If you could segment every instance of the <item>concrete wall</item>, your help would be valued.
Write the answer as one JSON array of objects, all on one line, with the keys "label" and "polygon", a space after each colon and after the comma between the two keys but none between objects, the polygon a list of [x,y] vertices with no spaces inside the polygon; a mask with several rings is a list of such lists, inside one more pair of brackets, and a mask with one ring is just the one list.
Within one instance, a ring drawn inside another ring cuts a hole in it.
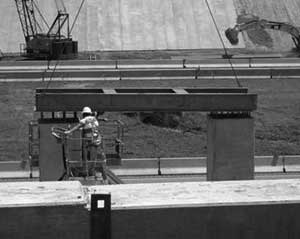
[{"label": "concrete wall", "polygon": [[[39,148],[40,146],[39,155],[39,163],[40,177],[40,181],[56,181],[61,178],[64,172],[63,153],[62,144],[57,142],[56,138],[51,134],[51,127],[58,127],[67,129],[69,125],[74,127],[76,119],[72,119],[67,123],[65,123],[69,121],[60,121],[55,119],[53,120],[50,119],[46,120],[41,120],[39,123]],[[72,152],[71,149],[76,149],[80,150],[80,140],[76,141],[68,140],[68,148],[65,148],[66,157],[70,156],[69,157],[73,160],[80,160],[80,151]],[[79,138],[79,133],[75,134],[71,137]]]},{"label": "concrete wall", "polygon": [[55,207],[43,206],[38,207],[32,207],[0,208],[0,238],[19,239],[21,238],[26,239],[40,238],[38,239],[89,239],[89,212],[82,206],[59,206]]},{"label": "concrete wall", "polygon": [[112,239],[128,239],[126,238],[137,239],[141,238],[148,239],[182,239],[191,238],[220,239],[230,238],[231,239],[267,239],[265,238],[280,239],[285,238],[298,239],[300,235],[300,229],[298,225],[300,218],[300,205],[286,204],[267,206],[266,205],[217,207],[193,208],[180,208],[133,210],[121,210],[112,212]]},{"label": "concrete wall", "polygon": [[[73,32],[73,38],[79,41],[79,50],[141,50],[164,49],[187,49],[210,48],[221,48],[222,46],[216,31],[204,0],[120,0],[87,0],[83,8]],[[14,1],[8,0],[2,0],[0,3],[0,49],[4,52],[19,52],[19,43],[24,42],[24,39],[18,17]],[[233,0],[209,0],[211,6],[216,18],[219,27],[222,33],[229,26],[234,25],[236,18],[236,12],[233,4]],[[55,1],[36,0],[36,2],[48,22],[51,23],[56,15]],[[78,9],[81,1],[65,0],[64,2],[70,14],[72,23]],[[227,41],[223,36],[228,47],[232,47]],[[244,47],[244,43],[242,42],[238,47]]]}]

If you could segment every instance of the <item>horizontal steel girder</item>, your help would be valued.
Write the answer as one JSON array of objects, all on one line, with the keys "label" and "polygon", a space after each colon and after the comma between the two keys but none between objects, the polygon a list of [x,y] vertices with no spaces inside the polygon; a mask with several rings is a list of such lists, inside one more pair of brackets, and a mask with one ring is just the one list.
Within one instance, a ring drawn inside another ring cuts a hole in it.
[{"label": "horizontal steel girder", "polygon": [[257,108],[257,94],[248,94],[246,88],[201,88],[183,89],[161,88],[124,88],[120,89],[36,89],[36,111],[40,112],[77,111],[81,111],[84,106],[90,106],[93,110],[100,111],[119,111],[123,112],[134,111],[162,111],[166,112],[183,111],[198,111],[211,112],[218,111],[241,112],[250,112]]}]

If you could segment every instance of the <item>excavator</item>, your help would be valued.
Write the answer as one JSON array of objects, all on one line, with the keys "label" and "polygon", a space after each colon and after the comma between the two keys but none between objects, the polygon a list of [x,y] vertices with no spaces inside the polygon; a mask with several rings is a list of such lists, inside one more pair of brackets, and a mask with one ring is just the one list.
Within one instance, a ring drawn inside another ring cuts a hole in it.
[{"label": "excavator", "polygon": [[294,43],[296,47],[297,51],[300,51],[300,27],[296,27],[289,23],[281,22],[269,21],[265,19],[260,19],[260,18],[256,16],[250,15],[251,16],[247,16],[248,21],[243,22],[243,23],[236,24],[233,28],[229,28],[225,31],[225,35],[232,45],[237,45],[239,41],[238,36],[239,33],[250,29],[258,29],[256,28],[265,29],[269,29],[281,31],[285,32],[290,34]]},{"label": "excavator", "polygon": [[[66,8],[62,0],[55,0],[57,11],[57,15],[52,24],[48,24],[45,17],[42,14],[37,4],[34,0],[15,0],[16,7],[25,39],[24,55],[28,58],[33,59],[44,59],[48,60],[65,59],[69,59],[76,58],[78,51],[78,45],[77,41],[73,41],[71,37],[71,31],[69,25],[69,15],[66,10]],[[46,26],[47,30],[44,29]]]}]

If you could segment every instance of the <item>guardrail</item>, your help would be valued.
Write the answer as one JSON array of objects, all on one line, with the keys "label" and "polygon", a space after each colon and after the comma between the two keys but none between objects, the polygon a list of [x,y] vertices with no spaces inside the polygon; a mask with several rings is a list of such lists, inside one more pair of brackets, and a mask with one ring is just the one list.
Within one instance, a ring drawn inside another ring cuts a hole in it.
[{"label": "guardrail", "polygon": [[[179,158],[148,158],[126,159],[122,159],[122,165],[109,167],[110,171],[115,175],[119,176],[142,175],[163,175],[206,174],[206,157],[181,157]],[[266,173],[300,173],[300,155],[281,155],[279,156],[255,156],[255,174]],[[22,163],[19,161],[6,161],[0,162],[0,179],[30,179],[30,173],[29,164],[22,168]],[[39,176],[38,168],[33,169],[33,178],[38,178]]]},{"label": "guardrail", "polygon": [[[136,67],[147,66],[158,66],[156,65],[164,66],[168,65],[172,67],[173,66],[185,68],[191,66],[212,65],[210,64],[219,65],[225,64],[230,66],[228,59],[218,58],[208,58],[206,59],[181,59],[171,60],[167,59],[149,60],[140,59],[136,60],[82,60],[54,61],[49,62],[45,61],[0,61],[0,67],[30,67],[28,66],[37,67],[43,67],[45,68],[57,66],[72,66],[76,67],[81,66],[102,66],[110,68],[120,68],[128,66]],[[300,58],[263,58],[249,57],[245,56],[245,58],[235,58],[231,59],[232,64],[254,67],[258,65],[269,64],[277,65],[281,64],[288,65],[300,65]]]}]

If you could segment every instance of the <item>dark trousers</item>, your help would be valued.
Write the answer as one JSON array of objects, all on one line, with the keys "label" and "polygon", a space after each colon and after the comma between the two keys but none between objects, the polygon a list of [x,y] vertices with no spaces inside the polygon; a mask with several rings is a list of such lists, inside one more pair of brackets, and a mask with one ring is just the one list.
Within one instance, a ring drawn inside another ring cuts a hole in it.
[{"label": "dark trousers", "polygon": [[[83,140],[83,162],[85,165],[88,172],[90,170],[87,163],[89,161],[96,161],[98,166],[100,162],[100,166],[99,169],[102,175],[103,180],[105,180],[107,179],[106,170],[106,158],[102,145],[97,145],[93,144],[91,140]],[[95,168],[90,168],[93,170],[95,170]]]}]

